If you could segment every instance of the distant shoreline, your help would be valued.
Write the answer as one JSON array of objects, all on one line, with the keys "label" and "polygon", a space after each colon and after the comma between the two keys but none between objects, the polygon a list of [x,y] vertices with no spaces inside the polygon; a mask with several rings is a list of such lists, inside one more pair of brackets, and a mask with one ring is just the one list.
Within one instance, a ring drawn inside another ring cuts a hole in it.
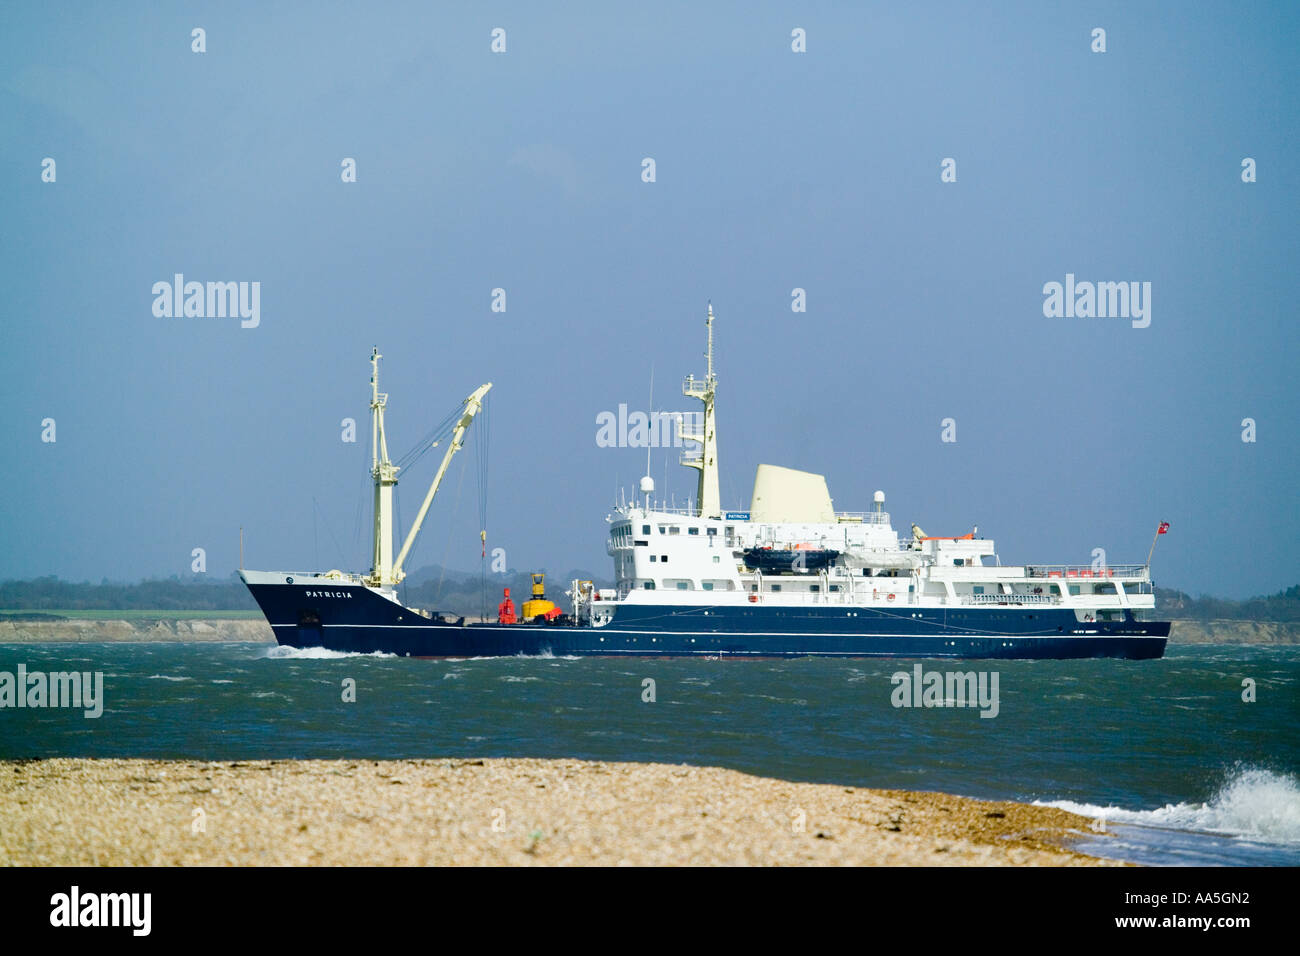
[{"label": "distant shoreline", "polygon": [[1115,866],[1124,864],[1078,853],[1064,846],[1074,835],[1093,834],[1093,821],[1055,808],[930,793],[790,782],[721,768],[558,759],[290,760],[216,761],[59,758],[33,761],[0,761],[0,862],[18,866],[539,865],[820,865]]},{"label": "distant shoreline", "polygon": [[9,621],[102,620],[144,620],[148,621],[169,620],[208,620],[215,621],[238,620],[263,620],[263,613],[259,610],[182,610],[160,609],[106,609],[64,610],[0,610],[0,622]]},{"label": "distant shoreline", "polygon": [[0,644],[9,643],[27,644],[68,642],[85,643],[121,643],[144,642],[169,643],[204,642],[240,642],[275,643],[273,632],[259,611],[247,618],[162,616],[172,612],[159,612],[152,617],[138,616],[132,619],[86,618],[31,619],[29,615],[0,617]]},{"label": "distant shoreline", "polygon": [[[115,611],[68,612],[0,612],[0,643],[115,642],[240,642],[275,643],[274,634],[259,612]],[[1208,621],[1174,620],[1170,645],[1211,644],[1300,645],[1300,622],[1286,622],[1222,620]]]}]

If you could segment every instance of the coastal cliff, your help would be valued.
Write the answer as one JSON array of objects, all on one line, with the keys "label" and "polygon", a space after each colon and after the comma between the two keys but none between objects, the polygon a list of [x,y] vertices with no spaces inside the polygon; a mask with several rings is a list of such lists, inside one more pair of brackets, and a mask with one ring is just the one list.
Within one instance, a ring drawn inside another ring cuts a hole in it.
[{"label": "coastal cliff", "polygon": [[247,642],[274,643],[274,637],[269,625],[261,619],[147,619],[125,620],[64,618],[54,619],[27,619],[15,616],[0,621],[0,643],[107,642]]}]

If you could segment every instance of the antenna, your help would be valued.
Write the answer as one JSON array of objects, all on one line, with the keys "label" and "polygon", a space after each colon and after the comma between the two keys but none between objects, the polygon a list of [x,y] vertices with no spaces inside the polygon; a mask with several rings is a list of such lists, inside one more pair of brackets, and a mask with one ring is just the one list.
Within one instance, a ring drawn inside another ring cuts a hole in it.
[{"label": "antenna", "polygon": [[[648,514],[650,507],[650,495],[654,489],[654,483],[650,473],[651,469],[651,457],[653,444],[647,441],[647,462],[645,475],[640,479],[639,490],[645,497],[645,510]],[[654,365],[652,362],[650,377],[648,417],[652,433],[655,427],[653,404]]]},{"label": "antenna", "polygon": [[[654,427],[653,406],[654,366],[652,362],[650,377],[648,415],[652,430]],[[651,461],[651,443],[647,442],[647,464],[646,473],[649,474]]]},{"label": "antenna", "polygon": [[706,352],[707,362],[706,380],[709,385],[713,385],[716,381],[713,368],[713,334],[712,330],[713,314],[710,298],[708,301],[706,327],[707,327],[707,348]]}]

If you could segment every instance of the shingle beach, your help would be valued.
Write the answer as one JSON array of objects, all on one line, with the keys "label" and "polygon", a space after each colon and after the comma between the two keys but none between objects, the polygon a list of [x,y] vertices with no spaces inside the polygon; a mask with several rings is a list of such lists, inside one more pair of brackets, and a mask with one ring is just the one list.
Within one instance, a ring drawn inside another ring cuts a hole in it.
[{"label": "shingle beach", "polygon": [[63,759],[0,762],[0,863],[7,865],[307,865],[318,866],[405,865],[1111,865],[1058,845],[1070,831],[1088,831],[1093,821],[1060,810],[1008,802],[987,802],[939,794],[787,782],[716,768],[553,759],[297,760],[226,762]]}]

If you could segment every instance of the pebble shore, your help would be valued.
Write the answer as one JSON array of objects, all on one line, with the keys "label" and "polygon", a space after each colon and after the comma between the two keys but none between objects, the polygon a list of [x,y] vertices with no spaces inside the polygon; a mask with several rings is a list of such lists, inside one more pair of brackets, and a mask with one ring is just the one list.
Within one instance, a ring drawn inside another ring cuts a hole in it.
[{"label": "pebble shore", "polygon": [[0,864],[28,866],[311,865],[490,865],[1118,865],[1067,850],[1060,843],[1069,833],[1087,832],[1093,821],[1059,810],[1009,802],[988,802],[940,794],[786,782],[718,768],[555,759],[299,760],[220,762],[63,758],[0,762]]}]

